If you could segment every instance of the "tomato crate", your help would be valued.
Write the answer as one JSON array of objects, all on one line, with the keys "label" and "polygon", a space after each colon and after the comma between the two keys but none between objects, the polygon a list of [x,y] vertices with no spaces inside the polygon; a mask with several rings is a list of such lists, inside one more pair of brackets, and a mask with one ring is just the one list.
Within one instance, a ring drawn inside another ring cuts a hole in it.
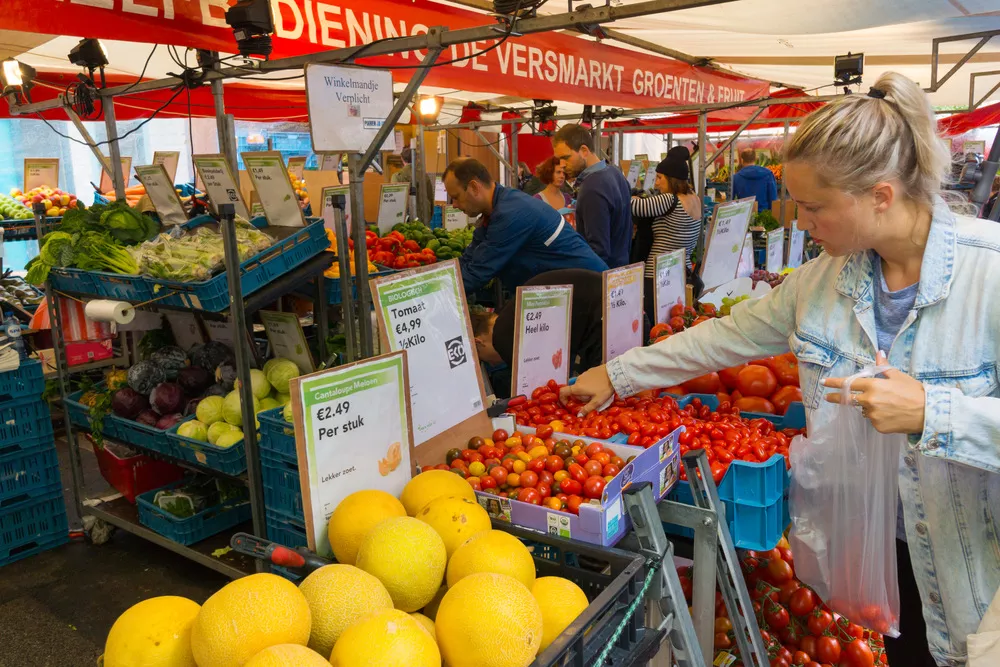
[{"label": "tomato crate", "polygon": [[297,466],[297,453],[294,434],[292,425],[285,421],[283,415],[284,407],[278,407],[258,413],[257,417],[260,423],[260,448],[268,452],[272,457]]},{"label": "tomato crate", "polygon": [[[276,240],[271,247],[241,263],[241,283],[243,295],[247,296],[328,248],[329,242],[322,220],[310,219],[309,225],[281,240]],[[146,278],[154,297],[160,297],[162,305],[214,312],[222,312],[231,305],[225,271],[207,280],[199,282],[185,282]],[[264,230],[284,229],[268,227]]]},{"label": "tomato crate", "polygon": [[180,482],[139,494],[136,498],[139,523],[171,540],[184,545],[191,545],[251,519],[251,507],[248,499],[224,503],[205,509],[190,517],[179,518],[161,509],[152,503],[158,491],[179,486]]},{"label": "tomato crate", "polygon": [[16,370],[0,373],[0,403],[12,400],[29,397],[39,399],[44,390],[44,381],[42,363],[36,360],[21,360],[20,367]]},{"label": "tomato crate", "polygon": [[239,475],[247,470],[247,466],[243,439],[228,447],[219,447],[210,443],[197,440],[179,435],[177,432],[180,425],[196,417],[192,415],[178,423],[167,432],[171,442],[177,446],[177,458],[230,475]]},{"label": "tomato crate", "polygon": [[298,466],[283,459],[271,456],[270,452],[261,448],[261,463],[264,491],[265,507],[269,512],[273,511],[285,516],[304,522],[301,488]]},{"label": "tomato crate", "polygon": [[3,512],[5,507],[45,495],[54,486],[61,486],[61,482],[58,459],[51,437],[46,444],[41,446],[0,456],[0,512]]},{"label": "tomato crate", "polygon": [[153,489],[159,488],[182,479],[185,473],[184,469],[173,464],[151,458],[143,454],[138,454],[125,458],[120,458],[106,446],[93,447],[101,474],[110,485],[117,490],[131,503],[135,504],[137,495]]},{"label": "tomato crate", "polygon": [[[342,303],[342,291],[340,277],[335,278],[327,277],[325,281],[326,285],[326,291],[328,299],[328,303],[332,305],[338,305]],[[397,272],[396,270],[382,267],[379,271],[372,273],[368,273],[370,278],[378,277],[392,274]],[[357,283],[356,278],[353,274],[351,277],[351,285],[352,299],[357,299]]]},{"label": "tomato crate", "polygon": [[39,552],[59,545],[68,541],[68,522],[61,484],[56,484],[47,488],[45,493],[38,497],[23,500],[0,510],[0,566],[22,559]]},{"label": "tomato crate", "polygon": [[37,397],[27,397],[4,403],[0,407],[0,450],[5,449],[7,445],[16,445],[45,436],[51,435],[53,431],[48,404]]}]

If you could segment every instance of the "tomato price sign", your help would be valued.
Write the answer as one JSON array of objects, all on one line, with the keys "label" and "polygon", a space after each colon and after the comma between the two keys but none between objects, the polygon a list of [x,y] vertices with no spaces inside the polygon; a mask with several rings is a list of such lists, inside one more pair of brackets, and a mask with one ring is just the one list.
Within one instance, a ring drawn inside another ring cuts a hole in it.
[{"label": "tomato price sign", "polygon": [[785,235],[784,228],[779,228],[767,233],[766,240],[766,271],[770,273],[780,273],[783,267]]},{"label": "tomato price sign", "polygon": [[187,222],[187,216],[172,180],[163,165],[149,165],[145,166],[136,166],[135,171],[138,180],[145,186],[146,192],[157,214],[162,222],[167,225],[178,225]]},{"label": "tomato price sign", "polygon": [[511,396],[530,395],[533,389],[546,384],[549,379],[554,379],[560,384],[567,384],[569,376],[569,368],[572,362],[570,348],[572,297],[573,290],[572,285],[517,287],[515,317],[517,332],[514,343]]},{"label": "tomato price sign", "polygon": [[411,381],[410,396],[413,410],[414,440],[418,446],[482,411],[484,406],[484,396],[463,287],[457,261],[452,260],[396,274],[378,277],[371,281],[373,295],[383,348],[391,351],[406,350]]},{"label": "tomato price sign", "polygon": [[405,222],[406,211],[409,194],[409,183],[383,183],[381,187],[377,222],[380,233],[384,234],[390,231],[394,225]]},{"label": "tomato price sign", "polygon": [[292,379],[290,388],[292,399],[299,472],[309,548],[321,556],[332,557],[327,531],[329,518],[335,508],[347,496],[359,490],[378,489],[397,497],[411,477],[413,454],[412,424],[407,396],[408,378],[405,352],[397,352]]},{"label": "tomato price sign", "polygon": [[180,151],[155,151],[152,162],[153,165],[162,165],[167,172],[170,182],[173,183],[176,181],[176,174],[180,155]]},{"label": "tomato price sign", "polygon": [[312,373],[316,368],[303,330],[297,314],[293,312],[283,312],[260,310],[260,317],[265,329],[266,334],[275,356],[293,361],[299,369],[300,373]]},{"label": "tomato price sign", "polygon": [[23,193],[39,187],[46,186],[52,188],[58,187],[59,177],[59,158],[25,158],[23,174]]},{"label": "tomato price sign", "polygon": [[604,363],[611,361],[627,351],[642,344],[643,296],[643,283],[644,263],[638,263],[603,272],[603,341]]},{"label": "tomato price sign", "polygon": [[746,235],[755,200],[751,197],[717,205],[714,210],[700,275],[707,290],[716,287],[734,279],[739,268]]},{"label": "tomato price sign", "polygon": [[682,248],[674,251],[657,255],[655,269],[656,276],[654,297],[656,318],[656,323],[665,323],[670,319],[669,312],[673,305],[684,302],[686,291],[685,252]]},{"label": "tomato price sign", "polygon": [[799,229],[797,224],[797,220],[792,220],[790,230],[789,249],[787,266],[790,268],[797,268],[802,265],[805,237],[805,232]]},{"label": "tomato price sign", "polygon": [[270,225],[287,226],[305,226],[305,219],[280,152],[274,151],[242,153],[242,158],[254,187],[259,197]]},{"label": "tomato price sign", "polygon": [[324,226],[335,233],[338,231],[334,221],[334,216],[333,197],[340,195],[345,196],[345,206],[343,214],[347,227],[348,233],[352,232],[351,221],[351,205],[350,188],[347,184],[338,186],[331,186],[323,188],[322,192],[323,212]]},{"label": "tomato price sign", "polygon": [[193,159],[196,171],[209,198],[214,213],[218,215],[218,206],[222,204],[233,204],[237,215],[249,220],[250,213],[243,198],[238,185],[223,154],[207,154],[205,155],[194,155]]}]

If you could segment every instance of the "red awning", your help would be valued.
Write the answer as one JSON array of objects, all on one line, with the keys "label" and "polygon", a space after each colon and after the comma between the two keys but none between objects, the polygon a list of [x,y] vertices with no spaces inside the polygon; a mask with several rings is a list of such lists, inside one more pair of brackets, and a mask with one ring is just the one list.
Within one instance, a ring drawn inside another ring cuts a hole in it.
[{"label": "red awning", "polygon": [[944,137],[960,135],[975,129],[1000,124],[1000,102],[989,106],[981,107],[972,111],[953,115],[938,121],[938,131]]}]

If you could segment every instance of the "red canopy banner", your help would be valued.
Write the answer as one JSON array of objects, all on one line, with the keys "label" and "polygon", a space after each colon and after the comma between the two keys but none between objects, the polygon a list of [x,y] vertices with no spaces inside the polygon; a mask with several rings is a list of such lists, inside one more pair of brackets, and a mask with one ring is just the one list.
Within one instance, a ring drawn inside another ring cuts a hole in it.
[{"label": "red canopy banner", "polygon": [[949,137],[963,134],[974,129],[1000,124],[1000,102],[989,106],[981,107],[970,112],[958,113],[938,121],[938,131],[942,136]]},{"label": "red canopy banner", "polygon": [[[738,102],[768,95],[768,83],[729,75],[669,59],[613,47],[565,34],[550,32],[519,37],[491,39],[448,47],[439,60],[449,63],[433,68],[426,79],[426,85],[520,97],[633,108],[644,108],[681,104]],[[176,45],[233,53],[236,41],[224,20],[228,0],[5,0],[0,28],[27,32]],[[493,20],[486,15],[425,0],[402,2],[395,0],[271,0],[275,23],[273,59],[368,43],[385,38],[423,34],[433,25],[457,29],[487,25]],[[360,59],[366,65],[395,69],[394,80],[408,81],[421,53],[404,53]],[[737,110],[733,117],[745,116],[745,110]]]}]

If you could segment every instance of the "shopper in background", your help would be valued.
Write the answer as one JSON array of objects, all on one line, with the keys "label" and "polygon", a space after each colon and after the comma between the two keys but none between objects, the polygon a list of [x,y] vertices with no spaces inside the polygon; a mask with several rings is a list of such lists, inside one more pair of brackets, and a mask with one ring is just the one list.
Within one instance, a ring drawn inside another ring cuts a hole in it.
[{"label": "shopper in background", "polygon": [[[690,174],[688,162],[675,153],[674,158],[669,155],[657,165],[654,186],[659,193],[648,197],[631,197],[632,218],[651,219],[652,237],[650,247],[645,257],[640,260],[645,262],[645,281],[644,296],[646,313],[651,322],[655,322],[654,296],[655,292],[656,260],[657,255],[679,249],[685,250],[686,269],[691,270],[691,257],[698,242],[701,229],[702,210],[701,202],[689,182]],[[696,294],[700,293],[702,285],[697,285]],[[692,275],[690,279],[701,281]]]},{"label": "shopper in background", "polygon": [[740,168],[733,178],[733,199],[755,197],[758,205],[758,211],[771,210],[772,204],[777,197],[777,186],[774,174],[769,170],[756,164],[756,152],[751,148],[742,149],[739,156]]},{"label": "shopper in background", "polygon": [[590,149],[593,142],[591,132],[579,125],[572,124],[560,128],[553,139],[554,156],[561,161],[568,176],[576,177],[578,190],[576,210],[577,228],[600,258],[612,268],[628,265],[633,229],[630,205],[631,189],[620,169],[608,166]]},{"label": "shopper in background", "polygon": [[533,175],[530,169],[525,162],[521,161],[518,164],[518,189],[523,191],[528,183],[533,177]]},{"label": "shopper in background", "polygon": [[585,241],[552,207],[518,190],[504,187],[494,182],[486,166],[472,158],[461,158],[449,164],[444,173],[443,179],[450,203],[471,217],[482,216],[473,235],[473,240],[459,259],[465,289],[467,293],[475,292],[496,277],[510,291],[538,274],[557,269],[578,268],[604,272],[608,267],[590,248]]},{"label": "shopper in background", "polygon": [[854,381],[853,402],[878,432],[908,435],[899,466],[902,524],[896,545],[901,616],[899,639],[886,638],[889,665],[911,667],[966,664],[967,636],[975,632],[1000,583],[1000,390],[997,379],[1000,341],[1000,227],[952,213],[938,193],[951,159],[937,134],[933,111],[920,87],[901,75],[887,72],[866,95],[846,96],[819,109],[803,122],[784,150],[787,187],[799,210],[798,224],[827,251],[788,276],[782,285],[762,298],[737,304],[729,317],[711,320],[651,347],[633,349],[605,366],[588,371],[563,392],[589,402],[584,411],[589,412],[617,391],[624,398],[646,389],[674,385],[700,375],[791,349],[798,358],[800,380],[811,429],[821,429],[835,418],[843,378],[886,358],[895,367],[879,378]]},{"label": "shopper in background", "polygon": [[561,162],[553,156],[538,165],[536,169],[536,175],[545,186],[543,190],[533,196],[547,203],[557,210],[569,208],[572,203],[572,197],[563,190],[565,182],[565,172]]},{"label": "shopper in background", "polygon": [[[413,156],[413,151],[409,146],[405,146],[401,152],[400,156],[404,164],[403,168],[391,176],[391,181],[399,183],[402,182],[409,183],[414,187],[412,162]],[[434,192],[435,194],[434,182],[430,175],[425,174],[425,183],[427,203],[422,211],[417,212],[420,221],[429,226],[433,216]]]}]

